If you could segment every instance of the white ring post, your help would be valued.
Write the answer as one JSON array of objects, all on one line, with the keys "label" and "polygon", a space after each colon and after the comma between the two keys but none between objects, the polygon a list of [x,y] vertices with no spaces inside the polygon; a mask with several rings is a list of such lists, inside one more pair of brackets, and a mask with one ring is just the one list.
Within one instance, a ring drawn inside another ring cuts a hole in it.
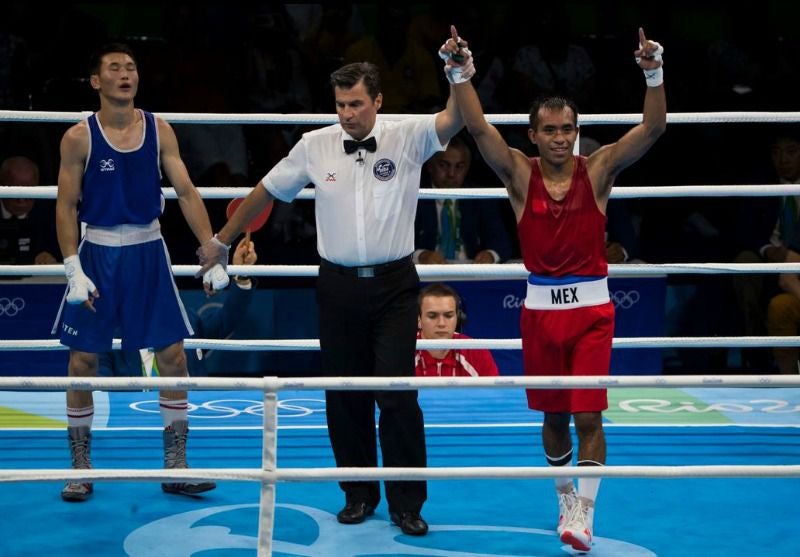
[{"label": "white ring post", "polygon": [[258,557],[268,557],[272,555],[272,535],[274,530],[276,487],[273,477],[277,469],[277,392],[265,381],[263,405],[263,440],[262,469],[265,474],[261,481],[261,490],[259,510]]}]

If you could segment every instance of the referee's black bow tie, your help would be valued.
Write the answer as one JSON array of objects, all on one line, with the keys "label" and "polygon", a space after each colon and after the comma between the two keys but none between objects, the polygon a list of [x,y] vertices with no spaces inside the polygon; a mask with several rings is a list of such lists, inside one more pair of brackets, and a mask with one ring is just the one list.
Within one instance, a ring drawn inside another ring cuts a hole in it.
[{"label": "referee's black bow tie", "polygon": [[375,137],[371,137],[363,141],[347,140],[346,138],[343,143],[346,154],[351,154],[355,152],[359,149],[364,149],[370,152],[376,152],[377,145]]}]

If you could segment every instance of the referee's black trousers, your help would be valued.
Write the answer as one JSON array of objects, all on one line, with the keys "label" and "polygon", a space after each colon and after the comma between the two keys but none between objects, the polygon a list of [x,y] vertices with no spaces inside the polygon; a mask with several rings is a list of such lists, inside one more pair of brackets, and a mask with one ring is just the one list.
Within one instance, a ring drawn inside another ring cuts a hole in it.
[{"label": "referee's black trousers", "polygon": [[[413,376],[418,311],[417,307],[418,275],[410,257],[378,268],[373,277],[359,277],[352,268],[344,268],[322,261],[317,286],[319,308],[321,353],[323,372],[330,376],[356,376],[360,377]],[[375,404],[379,410],[379,434],[383,466],[391,467],[426,467],[426,450],[423,416],[417,400],[417,391],[348,391],[332,390],[326,392],[326,411],[330,440],[338,467],[376,467],[378,463],[375,427]],[[390,512],[420,511],[427,496],[427,486],[425,481],[386,481],[385,490]],[[369,481],[357,482],[339,482],[347,500],[363,502],[376,506],[380,500],[380,482]]]}]

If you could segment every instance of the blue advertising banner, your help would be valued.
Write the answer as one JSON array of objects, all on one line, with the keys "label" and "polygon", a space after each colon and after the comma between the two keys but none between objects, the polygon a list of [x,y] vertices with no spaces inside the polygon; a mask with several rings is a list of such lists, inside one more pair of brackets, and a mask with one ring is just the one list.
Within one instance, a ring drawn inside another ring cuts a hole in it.
[{"label": "blue advertising banner", "polygon": [[[22,281],[3,281],[0,285],[0,336],[3,340],[52,339],[51,332],[66,286],[65,282],[40,282],[36,279],[26,279]],[[19,375],[66,375],[67,370],[68,352],[64,350],[56,351],[16,351],[0,352],[0,375],[10,376]]]},{"label": "blue advertising banner", "polygon": [[[257,289],[240,318],[230,339],[314,339],[318,337],[317,307],[314,288]],[[462,281],[450,283],[462,297],[467,319],[463,332],[475,338],[519,338],[519,315],[525,294],[525,282],[520,280]],[[64,292],[64,284],[13,282],[0,283],[0,339],[52,339],[50,332]],[[609,280],[609,289],[616,308],[616,337],[663,336],[666,277],[616,277]],[[317,351],[267,352],[263,351],[227,351],[214,350],[204,353],[204,367],[210,375],[318,375],[319,355]],[[66,375],[67,351],[4,351],[0,360],[0,375]],[[659,374],[662,370],[661,349],[614,349],[610,368],[613,374]],[[208,299],[202,291],[188,290],[180,292],[188,311],[200,314],[224,302],[227,291]],[[522,374],[521,350],[494,350],[494,355],[501,373],[511,375]]]}]

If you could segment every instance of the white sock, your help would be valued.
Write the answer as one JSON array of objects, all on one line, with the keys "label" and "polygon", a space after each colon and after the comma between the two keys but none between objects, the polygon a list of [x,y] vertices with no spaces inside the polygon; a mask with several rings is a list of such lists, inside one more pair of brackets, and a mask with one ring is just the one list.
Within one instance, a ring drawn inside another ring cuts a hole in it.
[{"label": "white sock", "polygon": [[563,477],[555,478],[555,485],[558,493],[565,493],[574,490],[573,478]]},{"label": "white sock", "polygon": [[595,503],[599,488],[601,478],[584,478],[579,479],[578,495],[581,500],[588,504],[587,523],[590,528],[592,528],[595,508]]},{"label": "white sock", "polygon": [[68,426],[75,427],[85,426],[91,429],[93,421],[94,411],[93,405],[81,408],[77,408],[67,407]]},{"label": "white sock", "polygon": [[188,402],[187,398],[179,399],[167,399],[161,396],[159,399],[160,412],[164,427],[169,427],[174,421],[181,420],[187,420]]},{"label": "white sock", "polygon": [[[545,455],[548,463],[551,466],[571,466],[573,451],[571,449],[564,454],[556,457],[552,457],[547,454]],[[557,491],[562,493],[570,491],[572,489],[573,481],[571,477],[558,477],[554,479]]]}]

